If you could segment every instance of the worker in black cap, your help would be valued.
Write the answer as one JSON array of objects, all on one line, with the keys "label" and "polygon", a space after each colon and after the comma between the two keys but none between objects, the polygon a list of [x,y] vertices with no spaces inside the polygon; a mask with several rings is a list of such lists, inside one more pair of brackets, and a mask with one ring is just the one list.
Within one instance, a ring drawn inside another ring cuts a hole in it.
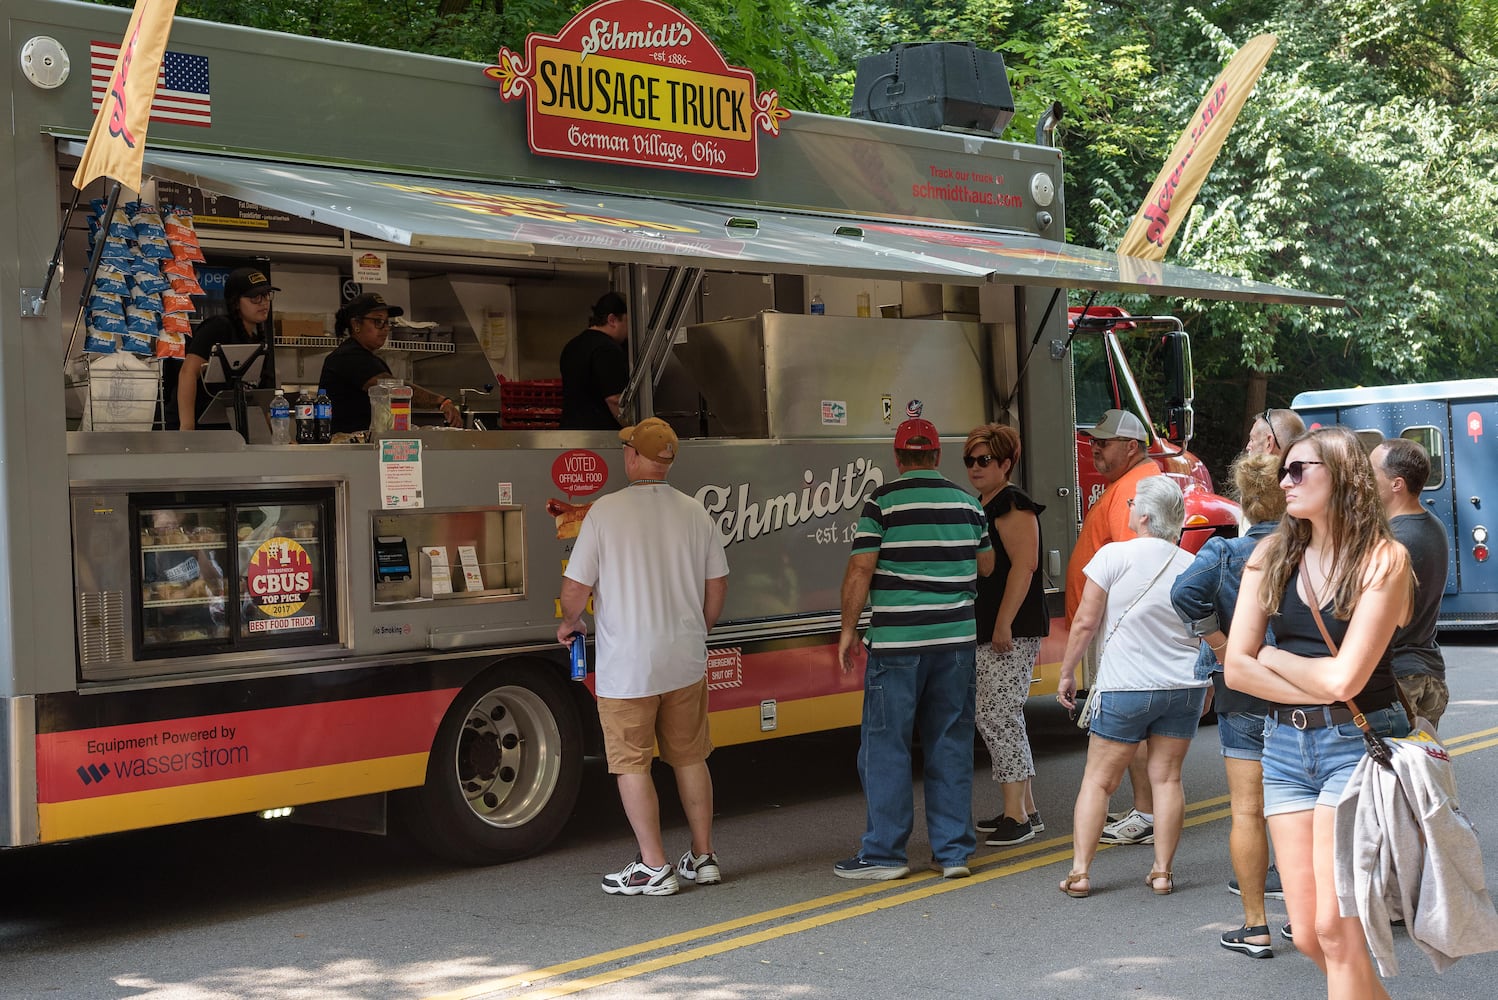
[{"label": "worker in black cap", "polygon": [[[391,320],[404,314],[403,307],[389,305],[378,293],[366,292],[351,300],[337,312],[335,329],[338,336],[346,338],[324,360],[319,379],[332,404],[332,433],[348,433],[370,429],[372,414],[368,391],[382,378],[392,377],[391,368],[377,353],[387,343],[391,328]],[[462,424],[459,409],[449,397],[413,384],[411,404],[416,408],[440,411],[450,427]]]},{"label": "worker in black cap", "polygon": [[593,307],[589,327],[568,342],[561,353],[560,364],[563,386],[563,402],[560,429],[618,430],[621,425],[619,400],[629,380],[629,367],[624,345],[628,337],[627,305],[621,294],[610,292],[601,297]]},{"label": "worker in black cap", "polygon": [[274,292],[278,291],[263,271],[252,267],[243,267],[230,272],[223,285],[226,314],[209,318],[199,325],[188,344],[178,375],[176,388],[178,421],[181,430],[194,430],[214,393],[228,387],[220,382],[204,387],[211,391],[199,392],[199,383],[217,344],[265,344],[265,357],[258,382],[245,388],[276,388],[273,340],[268,322]]}]

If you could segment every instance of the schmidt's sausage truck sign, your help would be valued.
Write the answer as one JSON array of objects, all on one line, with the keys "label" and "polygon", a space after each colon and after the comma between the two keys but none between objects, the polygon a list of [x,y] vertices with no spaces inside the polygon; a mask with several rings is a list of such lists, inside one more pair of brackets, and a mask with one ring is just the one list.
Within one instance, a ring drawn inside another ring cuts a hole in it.
[{"label": "schmidt's sausage truck sign", "polygon": [[501,47],[498,65],[486,68],[485,74],[499,82],[503,100],[526,100],[528,146],[536,154],[703,173],[751,177],[758,173],[757,132],[778,135],[780,122],[789,117],[774,90],[758,93],[752,71],[730,65],[698,26],[678,10],[654,0],[604,0],[578,13],[557,36],[530,34],[524,56]]}]

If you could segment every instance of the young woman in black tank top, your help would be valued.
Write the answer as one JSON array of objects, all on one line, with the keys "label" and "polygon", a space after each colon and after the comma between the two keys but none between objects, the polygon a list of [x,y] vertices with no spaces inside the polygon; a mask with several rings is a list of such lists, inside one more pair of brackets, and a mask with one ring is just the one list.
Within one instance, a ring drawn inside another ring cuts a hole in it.
[{"label": "young woman in black tank top", "polygon": [[[1328,995],[1389,998],[1372,966],[1359,919],[1341,917],[1331,878],[1317,880],[1316,871],[1332,872],[1334,805],[1362,754],[1362,737],[1344,703],[1352,697],[1375,729],[1387,735],[1404,735],[1410,727],[1396,696],[1388,649],[1395,627],[1410,619],[1414,584],[1407,553],[1392,537],[1365,453],[1352,432],[1342,427],[1317,428],[1295,439],[1286,450],[1280,485],[1285,492],[1286,513],[1275,533],[1260,543],[1246,567],[1228,642],[1224,676],[1229,687],[1268,700],[1275,706],[1266,723],[1263,767],[1265,806],[1297,946],[1327,974]],[[1333,655],[1316,624],[1315,607],[1338,651]],[[1265,625],[1272,626],[1275,645],[1264,644]]]}]

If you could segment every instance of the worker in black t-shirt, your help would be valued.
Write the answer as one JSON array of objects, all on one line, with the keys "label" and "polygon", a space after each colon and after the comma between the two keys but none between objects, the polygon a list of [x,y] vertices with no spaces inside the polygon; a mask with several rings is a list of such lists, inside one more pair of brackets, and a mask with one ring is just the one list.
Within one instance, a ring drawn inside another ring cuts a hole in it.
[{"label": "worker in black t-shirt", "polygon": [[629,380],[628,360],[623,346],[628,337],[627,304],[621,295],[609,291],[593,307],[589,327],[567,343],[559,357],[563,386],[563,402],[560,429],[618,430],[620,426],[620,398]]},{"label": "worker in black t-shirt", "polygon": [[[276,388],[273,341],[265,324],[270,312],[273,295],[278,290],[260,270],[246,266],[232,271],[225,280],[224,291],[227,314],[210,318],[199,325],[188,344],[178,375],[176,389],[178,421],[181,430],[194,430],[213,393],[228,387],[223,383],[206,384],[206,369],[216,344],[265,344],[266,352],[258,383],[245,388]],[[204,388],[212,391],[200,391],[200,376],[204,377]]]},{"label": "worker in black t-shirt", "polygon": [[[337,312],[336,331],[344,340],[324,360],[319,381],[332,403],[332,433],[349,433],[369,429],[372,417],[368,391],[382,377],[391,377],[391,369],[377,353],[388,340],[392,319],[405,313],[401,307],[388,305],[378,293],[363,293]],[[449,397],[412,384],[412,407],[440,410],[450,427],[462,425],[459,409]]]}]

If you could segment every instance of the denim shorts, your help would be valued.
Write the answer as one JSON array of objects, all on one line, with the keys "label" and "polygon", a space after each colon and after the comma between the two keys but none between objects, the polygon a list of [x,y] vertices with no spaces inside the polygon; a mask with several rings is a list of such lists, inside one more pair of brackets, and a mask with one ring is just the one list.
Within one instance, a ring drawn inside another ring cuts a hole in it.
[{"label": "denim shorts", "polygon": [[[1366,752],[1361,730],[1353,723],[1301,730],[1270,715],[1266,720],[1263,765],[1264,810],[1266,816],[1309,810],[1318,805],[1336,806],[1354,770]],[[1367,714],[1367,723],[1382,737],[1401,737],[1407,735],[1410,727],[1401,705],[1395,704]]]},{"label": "denim shorts", "polygon": [[1226,758],[1260,761],[1264,756],[1265,734],[1265,718],[1263,714],[1244,712],[1233,712],[1218,715],[1217,721],[1221,755]]},{"label": "denim shorts", "polygon": [[1208,686],[1190,688],[1125,691],[1103,691],[1098,696],[1098,703],[1090,727],[1091,734],[1118,742],[1136,744],[1151,736],[1160,736],[1191,739],[1198,730]]}]

